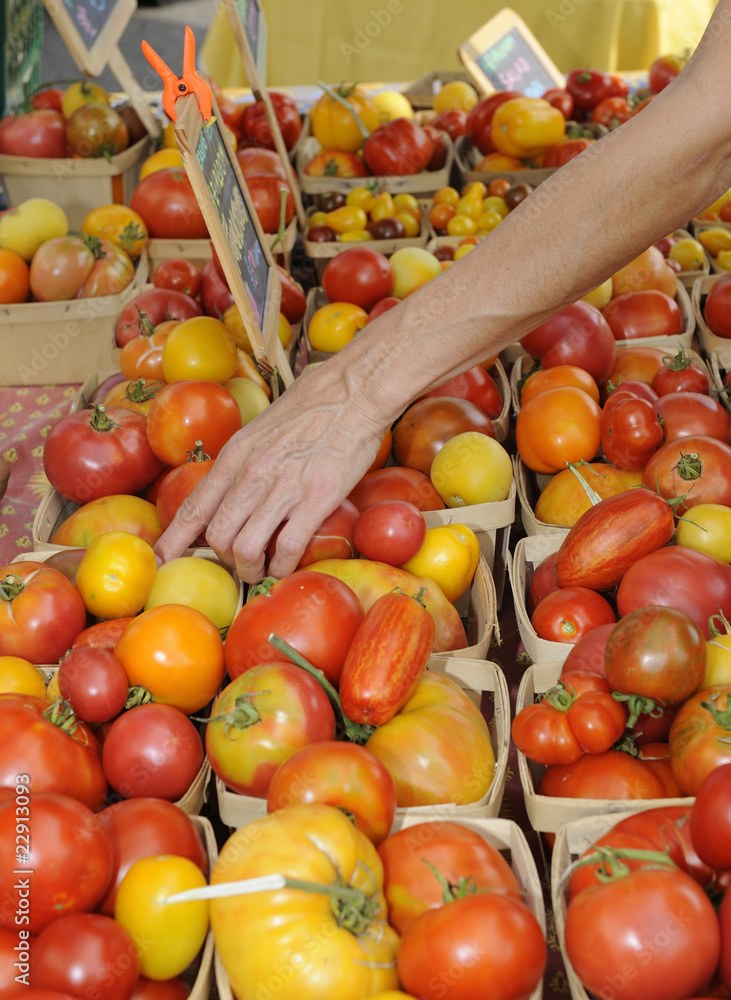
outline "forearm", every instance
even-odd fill
[[[386,423],[396,419],[407,403],[424,391],[512,343],[561,308],[587,293],[659,238],[689,220],[731,185],[731,103],[721,93],[731,51],[731,3],[720,3],[700,50],[678,80],[635,118],[599,142],[547,180],[486,239],[456,265],[362,331],[337,360],[343,375],[354,377],[365,400]]]

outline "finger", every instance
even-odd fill
[[[179,508],[173,520],[154,546],[154,551],[165,562],[181,555],[205,529],[227,489],[227,481],[225,475],[214,466],[211,470]]]
[[[235,538],[232,547],[233,559],[237,574],[245,583],[257,583],[266,575],[265,551],[272,535],[284,518],[278,513],[273,513],[271,509],[258,509],[252,513]],[[290,571],[297,567],[295,563]]]
[[[270,575],[280,577],[292,572],[296,569],[309,542],[324,520],[331,512],[332,503],[328,502],[326,509],[299,506],[285,524],[277,539],[275,552],[270,561],[269,568]]]

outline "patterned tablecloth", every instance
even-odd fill
[[[48,485],[42,465],[43,441],[54,422],[66,413],[78,389],[77,385],[0,387],[0,455],[11,465],[9,488],[0,503],[0,566],[9,563],[18,553],[32,551],[32,524],[36,509]],[[544,999],[549,1000],[569,997],[568,984],[561,960],[550,910],[545,861],[539,838],[531,829],[526,816],[517,768],[516,751],[511,743],[507,782],[501,815],[516,821],[527,834],[544,885],[548,914],[549,961],[544,980]],[[507,678],[513,709],[523,667],[520,642],[508,586],[499,617],[501,644],[490,649],[489,657],[501,665]],[[520,527],[515,526],[512,541],[518,540]]]

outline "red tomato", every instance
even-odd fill
[[[728,444],[731,439],[731,419],[727,410],[721,403],[701,392],[684,390],[668,393],[659,398],[654,407],[663,424],[665,439],[668,442],[690,437],[703,436],[717,439]]]
[[[107,790],[106,781],[102,770],[99,744],[90,729],[81,721],[71,733],[61,728],[65,724],[69,730],[69,712],[60,704],[52,706],[38,698],[13,694],[2,694],[0,700],[0,787],[15,787],[17,775],[26,773],[30,775],[27,783],[33,793],[50,792],[59,793],[77,800],[92,810],[99,809]]]
[[[682,334],[684,329],[681,313],[676,301],[668,295],[658,289],[647,289],[628,292],[612,299],[602,312],[616,340],[629,340],[645,337],[659,336],[668,337]]]
[[[731,762],[731,685],[719,685],[698,691],[681,705],[670,728],[669,742],[672,772],[685,795],[695,796],[708,776],[717,768]]]
[[[140,975],[130,1000],[187,1000],[191,992],[191,987],[185,980],[180,977],[164,980],[153,980]]]
[[[42,930],[33,946],[31,982],[34,988],[61,990],[77,996],[93,995],[101,1000],[129,1000],[139,975],[139,961],[137,947],[131,935],[110,916],[97,913],[72,913],[58,918]]]
[[[76,716],[83,721],[93,724],[108,721],[123,711],[127,699],[129,683],[125,669],[121,661],[108,650],[90,647],[81,647],[69,652],[61,662],[58,675],[59,689],[62,697],[69,702]]]
[[[500,892],[486,892],[455,899],[441,907],[421,913],[405,930],[397,954],[398,975],[402,986],[411,995],[427,1000],[441,1000],[447,994],[451,1000],[471,1000],[485,993],[485,984],[489,983],[490,1000],[518,1000],[531,994],[541,981],[547,956],[544,934],[535,916],[526,904]],[[454,969],[459,969],[459,976],[451,974]]]
[[[38,792],[28,795],[26,790],[31,779],[21,768],[13,776],[12,787],[17,789],[15,796],[0,803],[0,849],[7,860],[0,868],[0,899],[14,901],[12,906],[5,904],[0,911],[0,926],[23,927],[35,935],[61,916],[93,909],[102,897],[111,876],[113,861],[111,840],[89,808],[67,795]],[[31,888],[27,895],[20,895],[18,883]],[[22,919],[22,923],[16,923],[16,910]]]
[[[615,626],[608,639],[605,652],[605,674],[613,690],[628,695],[637,695],[663,705],[681,704],[699,688],[705,675],[706,643],[704,635],[695,623],[684,611],[672,607],[650,606],[627,612]]]
[[[206,262],[201,272],[201,282],[200,297],[205,314],[219,319],[234,302],[233,296],[224,277],[220,273],[213,260]]]
[[[643,472],[643,484],[667,499],[679,498],[674,507],[676,516],[680,516],[694,505],[704,503],[718,503],[731,506],[731,446],[723,441],[707,436],[688,436],[667,442],[652,455]]]
[[[398,590],[381,596],[368,610],[354,635],[347,652],[339,682],[342,709],[347,717],[357,723],[378,726],[388,722],[411,697],[433,651],[435,624],[419,593],[408,595]]]
[[[278,152],[274,149],[269,149],[257,146],[252,146],[238,149],[236,155],[238,161],[245,178],[250,174],[271,174],[287,181],[287,175]]]
[[[114,861],[109,885],[97,908],[102,913],[113,915],[117,888],[133,863],[141,858],[153,855],[172,854],[188,858],[206,874],[208,870],[208,860],[204,846],[198,833],[189,816],[173,803],[161,798],[149,797],[140,797],[131,799],[122,799],[102,809],[97,815],[100,825],[108,834],[112,844]]]
[[[197,456],[170,470],[160,484],[156,500],[156,505],[163,531],[169,526],[180,507],[198,485],[213,468],[213,462],[210,456],[202,451],[202,447],[196,447],[191,454]],[[205,545],[204,533],[196,540],[196,544]]]
[[[659,394],[648,384],[642,381],[630,379],[623,379],[616,385],[612,385],[611,379],[607,384],[607,397],[605,405],[615,397],[622,398],[624,394],[637,397],[653,404],[658,400]]]
[[[150,702],[127,710],[112,723],[104,739],[102,758],[105,773],[110,786],[124,798],[155,797],[174,801],[181,798],[188,790],[203,763],[204,755],[200,737],[193,723],[179,710],[169,705]]]
[[[124,307],[117,322],[115,336],[117,346],[122,347],[130,340],[139,337],[142,333],[151,334],[156,326],[169,319],[183,320],[202,315],[202,306],[189,295],[175,290],[153,288],[139,294]]]
[[[709,290],[703,308],[703,317],[709,329],[717,336],[727,338],[731,337],[731,274],[724,274],[715,281]]]
[[[604,125],[611,130],[622,124],[631,117],[632,109],[626,97],[618,96],[611,96],[604,99],[592,109],[591,122],[597,122]]]
[[[626,876],[585,890],[573,899],[566,914],[565,935],[567,955],[584,986],[597,996],[620,983],[623,1000],[673,1000],[701,994],[716,968],[720,955],[720,931],[713,907],[705,893],[690,876],[674,868],[637,869]],[[634,971],[631,977],[626,976],[627,969]]]
[[[397,464],[419,470],[428,476],[434,458],[445,442],[465,431],[476,431],[494,439],[495,432],[487,415],[469,400],[443,395],[422,398],[408,408],[397,424],[393,432],[394,455]]]
[[[663,547],[637,560],[625,573],[617,591],[617,608],[620,618],[636,609],[650,605],[680,608],[688,614],[708,638],[710,617],[720,612],[731,618],[731,567],[699,551],[682,546],[676,545]]]
[[[650,90],[656,93],[660,91],[672,81],[680,72],[688,58],[674,54],[666,54],[657,57],[651,65],[648,80],[648,86]]]
[[[183,167],[169,167],[155,171],[140,181],[132,194],[129,206],[142,217],[151,238],[188,239],[203,239],[208,237],[208,231],[192,187]]]
[[[539,795],[574,798],[613,799],[621,800],[632,799],[655,799],[664,797],[664,789],[660,780],[645,762],[620,751],[609,750],[600,754],[586,754],[573,764],[548,766],[540,779],[537,789]]]
[[[491,419],[495,419],[500,416],[503,406],[503,401],[496,383],[493,378],[480,364],[460,375],[425,393],[423,397],[443,396],[467,399],[474,404]]]
[[[731,989],[731,892],[727,889],[721,902],[718,913],[722,939],[722,953],[718,973],[726,989]]]
[[[68,155],[69,149],[66,132],[66,120],[60,110],[48,109],[39,109],[16,116],[7,116],[0,121],[0,154],[26,157],[64,158]]]
[[[530,615],[543,598],[559,589],[555,577],[555,563],[557,552],[554,552],[543,559],[534,569],[530,578],[527,597],[527,605]]]
[[[308,542],[296,568],[301,569],[322,559],[337,558],[349,559],[357,556],[358,551],[354,541],[354,527],[360,513],[352,502],[346,499],[325,519]],[[286,522],[277,528],[270,541],[266,551],[267,562],[271,561],[274,555],[277,540]]]
[[[415,175],[428,166],[434,151],[434,141],[424,129],[412,119],[396,118],[375,130],[366,141],[363,150],[363,157],[368,168],[374,176],[388,176]]]
[[[267,110],[263,101],[255,101],[244,106],[240,121],[242,134],[252,145],[264,147],[271,150],[275,148]],[[290,96],[274,91],[269,91],[269,98],[287,150],[292,150],[301,133],[302,123],[296,104]]]
[[[273,812],[293,804],[319,802],[334,806],[353,816],[355,824],[376,845],[382,842],[389,832],[393,823],[396,807],[396,792],[393,779],[384,765],[365,747],[340,741],[322,741],[304,747],[278,766],[270,782],[267,798],[267,812]]]
[[[81,596],[69,579],[56,569],[31,561],[9,564],[1,569],[2,593],[0,600],[0,656],[19,656],[36,664],[55,663],[65,652],[86,623],[86,613]]]
[[[523,93],[512,91],[499,91],[478,101],[468,113],[466,121],[466,133],[472,145],[476,146],[483,156],[495,151],[495,147],[490,137],[492,118],[497,107],[506,101],[524,97]]]
[[[286,228],[294,213],[294,200],[288,183],[271,174],[247,174],[246,181],[247,187],[250,194],[262,228],[265,233],[274,233],[278,231],[282,217],[282,201],[285,194],[283,223]]]
[[[600,753],[609,749],[624,734],[627,718],[625,707],[614,699],[609,685],[606,680],[595,673],[563,672],[559,681],[542,696],[540,703],[525,706],[516,714],[512,727],[512,739],[518,749],[534,762],[545,765],[573,763],[586,753]]]
[[[428,475],[415,469],[398,466],[392,466],[368,471],[349,494],[349,498],[361,512],[375,503],[384,500],[403,500],[412,504],[421,511],[445,509],[445,505],[432,483]]]
[[[206,752],[214,772],[230,788],[242,794],[266,798],[270,783],[278,767],[300,749],[320,741],[332,741],[335,737],[335,715],[327,695],[320,683],[299,667],[288,661],[279,660],[261,663],[239,676],[224,688],[214,702],[205,735]]]
[[[54,489],[66,499],[80,505],[104,496],[139,492],[152,482],[162,469],[162,461],[154,453],[148,441],[148,421],[140,414],[125,408],[100,405],[91,410],[80,410],[63,417],[54,424],[46,437],[43,459],[45,473]]]
[[[283,654],[268,642],[269,634],[276,633],[316,667],[322,670],[332,683],[337,684],[349,646],[364,614],[362,605],[349,586],[333,577],[308,570],[301,570],[272,584],[271,579],[250,591],[249,598],[236,617],[228,632],[224,649],[226,668],[232,680],[260,664],[282,660]]]
[[[590,111],[602,101],[613,94],[614,84],[609,74],[586,68],[577,68],[568,74],[566,82],[566,90],[573,97],[575,107],[583,111]]]
[[[62,112],[62,107],[63,91],[59,88],[51,87],[38,92],[32,97],[31,102],[34,108],[39,110],[44,109],[50,109]]]
[[[391,309],[400,304],[401,300],[393,296],[388,296],[379,300],[370,310],[368,316],[368,322],[372,321]]]
[[[697,790],[695,800],[690,811],[689,827],[693,845],[702,861],[711,867],[719,870],[731,869],[731,762],[716,768],[708,774]]]
[[[662,365],[653,378],[651,386],[660,397],[670,393],[689,391],[708,394],[710,389],[710,381],[707,373],[689,358],[681,347],[675,355],[664,357]]]
[[[602,449],[605,459],[619,468],[631,471],[641,471],[651,456],[663,442],[663,426],[651,402],[620,389],[612,393],[604,407],[602,415]]]
[[[400,500],[385,500],[373,504],[359,515],[354,527],[354,542],[357,549],[365,558],[396,566],[400,566],[414,556],[422,546],[426,533],[426,522],[421,512],[413,504]]]
[[[461,108],[455,107],[447,109],[436,115],[429,123],[432,127],[447,133],[454,142],[462,135],[465,134],[467,125],[467,112]]]
[[[561,674],[575,671],[592,672],[601,676],[605,676],[605,649],[608,638],[615,626],[615,623],[606,623],[593,629],[587,633],[572,646],[562,667]]]
[[[594,143],[596,140],[586,137],[571,139],[565,137],[562,141],[555,145],[549,148],[543,160],[544,167],[549,168],[555,168],[564,165],[577,156]]]
[[[546,368],[561,364],[575,365],[588,371],[598,384],[603,383],[613,371],[617,350],[612,331],[600,311],[582,299],[564,309],[523,337],[520,342],[527,352],[540,359],[542,367]]]
[[[203,450],[214,459],[224,445],[241,426],[241,412],[236,401],[230,392],[220,384],[203,380],[182,380],[165,386],[154,400],[147,418],[147,436],[152,450],[159,460],[173,466],[179,466],[185,464],[189,452],[195,450],[197,440],[202,442]]]
[[[279,276],[282,292],[280,310],[291,324],[299,323],[303,318],[306,308],[306,298],[302,286],[281,266],[277,264],[277,272]]]
[[[200,271],[191,261],[181,258],[171,258],[164,261],[156,267],[152,280],[155,288],[178,291],[195,298],[198,294],[201,283]]]
[[[573,644],[597,626],[616,621],[616,617],[611,607],[606,599],[594,591],[584,587],[568,586],[549,594],[536,606],[531,618],[531,625],[540,638],[552,641]]]
[[[570,120],[572,116],[574,108],[574,99],[565,88],[556,87],[546,91],[542,96],[552,107],[557,107],[561,112],[566,120]]]
[[[322,278],[322,286],[330,302],[349,302],[355,304],[368,311],[380,300],[391,295],[393,287],[393,273],[389,260],[383,254],[368,248],[351,247],[330,259],[325,267]]]

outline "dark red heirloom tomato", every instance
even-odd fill
[[[387,500],[405,500],[421,511],[440,510],[445,509],[445,504],[435,489],[428,475],[418,470],[396,465],[368,471],[347,497],[363,512],[374,503]]]
[[[0,656],[18,656],[37,664],[56,663],[86,624],[86,611],[80,594],[72,582],[58,570],[38,562],[26,561],[7,565],[0,570]]]
[[[255,101],[244,106],[240,119],[240,126],[243,136],[252,145],[274,150],[275,146],[266,106],[263,101]],[[286,149],[291,150],[299,138],[302,127],[302,122],[295,102],[290,96],[270,90],[269,97]]]
[[[420,549],[426,535],[426,522],[421,512],[414,505],[402,500],[383,500],[371,505],[358,515],[354,528],[353,540],[358,551],[366,558],[371,560],[399,566],[411,559]]]
[[[208,230],[192,187],[183,167],[168,167],[153,172],[139,182],[130,199],[130,207],[142,217],[151,238],[188,239],[204,239],[208,237]]]
[[[165,288],[152,288],[139,294],[124,307],[117,322],[115,336],[117,345],[122,347],[130,340],[146,333],[151,333],[157,325],[168,319],[177,319],[181,321],[201,315],[203,311],[200,304],[191,296],[181,291]]]
[[[523,337],[520,342],[526,351],[541,361],[542,367],[546,368],[561,364],[573,364],[588,371],[599,385],[613,372],[617,351],[615,339],[609,326],[599,310],[582,299],[561,311]]]
[[[731,870],[731,762],[710,772],[697,791],[695,801],[691,807],[689,825],[693,845],[701,859],[712,868],[720,870]]]
[[[364,161],[374,176],[414,175],[427,167],[434,151],[434,142],[425,130],[413,120],[405,118],[399,118],[379,127],[366,141],[363,151]]]
[[[503,407],[503,401],[496,383],[492,376],[480,364],[431,390],[424,394],[424,398],[435,396],[443,396],[467,399],[478,407],[491,419],[499,417]]]
[[[53,425],[47,436],[44,449],[44,470],[52,486],[67,500],[82,505],[98,498],[115,494],[138,493],[151,483],[162,469],[162,461],[155,456],[148,441],[146,417],[125,408],[100,404],[92,410],[81,410],[63,417]]]
[[[49,158],[64,158],[70,153],[66,132],[66,120],[60,111],[51,109],[37,109],[27,113],[15,116],[7,116],[0,121],[0,153],[14,156]]]

